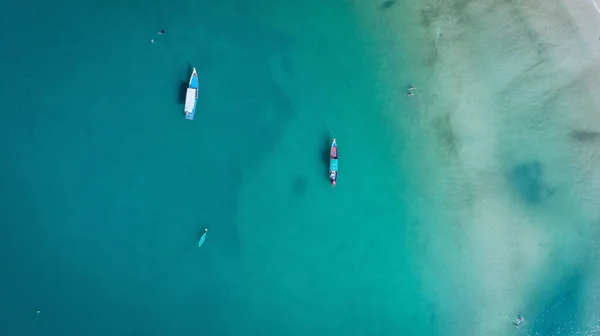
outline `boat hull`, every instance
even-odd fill
[[[199,241],[198,246],[199,247],[200,247],[204,244],[207,234],[206,230],[202,235]]]
[[[329,177],[331,182],[331,186],[335,186],[337,182],[338,168],[338,151],[336,139],[334,139],[331,146],[330,153]]]
[[[191,75],[188,88],[186,94],[185,108],[184,109],[185,115],[185,119],[189,120],[193,120],[195,116],[198,98],[198,89],[199,85],[198,76],[195,68],[194,67]]]

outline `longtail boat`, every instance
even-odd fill
[[[329,175],[331,182],[333,188],[336,184],[337,177],[338,173],[338,150],[337,146],[336,139],[333,139],[333,140],[330,151],[330,160]]]

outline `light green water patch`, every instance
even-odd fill
[[[585,62],[589,53],[559,3],[547,6],[531,2],[444,1],[423,3],[413,7],[403,4],[385,20],[373,13],[372,20],[388,26],[371,35],[379,37],[382,83],[381,96],[388,96],[390,102],[385,109],[406,142],[398,146],[403,157],[411,157],[411,166],[405,172],[410,182],[407,194],[420,239],[426,246],[420,255],[429,257],[428,268],[423,269],[426,290],[435,298],[435,309],[442,312],[441,324],[458,334],[499,334],[513,332],[509,317],[520,312],[534,319],[544,313],[540,302],[569,296],[566,283],[578,266],[595,247],[578,230],[589,232],[598,215],[589,201],[596,191],[581,184],[594,182],[586,155],[597,155],[581,143],[593,142],[596,122],[590,115],[595,109]],[[565,323],[577,326],[574,330],[587,330],[577,316],[586,306],[585,301],[574,301],[553,314],[563,319],[554,326],[542,323],[536,329],[554,335]],[[406,85],[402,69],[408,59],[418,80],[415,99],[403,100],[396,88]],[[395,54],[406,43],[400,36],[405,29],[419,31],[413,35],[424,39],[411,56]],[[420,14],[407,19],[403,5]],[[436,280],[441,276],[452,279],[441,284]],[[407,106],[407,113],[398,113],[398,106]],[[543,281],[548,291],[536,291]],[[578,295],[586,291],[580,284]],[[591,127],[581,126],[586,119]]]
[[[459,147],[453,128],[453,120],[448,107],[457,104],[451,101],[444,102],[443,114],[432,108],[431,103],[445,96],[444,92],[433,90],[435,84],[430,81],[439,57],[432,35],[420,28],[420,24],[429,24],[427,16],[432,14],[425,9],[403,2],[399,2],[385,12],[373,7],[364,11],[365,26],[369,29],[368,36],[372,41],[370,49],[378,67],[378,78],[377,95],[382,102],[382,111],[389,123],[389,127],[393,134],[393,148],[399,168],[405,180],[405,186],[398,195],[406,207],[404,224],[410,236],[410,260],[412,268],[419,274],[423,302],[427,302],[429,313],[436,318],[430,321],[436,333],[447,330],[446,325],[452,325],[452,332],[459,334],[469,333],[470,321],[477,312],[477,308],[467,304],[469,295],[466,287],[477,280],[462,263],[470,258],[465,248],[464,222],[460,221],[464,206],[472,201],[461,167],[456,165]],[[412,82],[416,85],[415,96],[407,97],[407,90]],[[462,292],[457,288],[465,288]]]

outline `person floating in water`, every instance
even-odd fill
[[[513,319],[513,323],[517,328],[524,322],[524,318],[522,316],[518,315]]]
[[[164,29],[160,29],[162,30],[157,34],[161,35],[165,35],[166,33]]]
[[[414,96],[415,95],[411,92],[409,92],[406,94],[410,97]]]
[[[155,39],[153,38],[151,38],[150,41],[151,43],[155,43]]]
[[[409,86],[409,91],[412,91],[416,89],[414,85],[415,84],[411,84],[410,88]]]

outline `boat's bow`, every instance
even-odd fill
[[[197,85],[198,79],[197,72],[195,68],[193,68],[192,74],[191,74],[189,83],[189,87],[196,87],[197,89]],[[194,85],[194,82],[196,82],[196,85]]]

